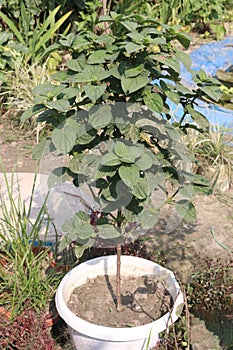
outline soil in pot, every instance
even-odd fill
[[[99,325],[109,327],[132,327],[150,323],[161,317],[172,308],[173,301],[171,296],[165,287],[164,283],[155,279],[154,276],[139,276],[135,277],[125,276],[121,276],[122,300],[122,310],[118,312],[115,305],[116,299],[115,295],[116,285],[116,276],[98,276],[89,280],[84,284],[74,289],[67,304],[71,311],[79,317],[89,322]]]

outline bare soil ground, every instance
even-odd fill
[[[36,166],[36,162],[32,158],[32,149],[36,141],[36,137],[35,132],[32,131],[29,126],[22,128],[20,124],[20,119],[13,115],[13,116],[8,112],[0,112],[0,155],[4,163],[5,170],[8,172],[16,171],[19,172],[35,172]]]

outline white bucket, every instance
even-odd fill
[[[114,328],[97,325],[86,321],[77,316],[67,307],[67,303],[74,289],[79,286],[86,283],[86,281],[99,275],[116,275],[116,256],[105,256],[90,260],[77,266],[64,276],[60,284],[56,293],[56,305],[58,312],[69,327],[72,338],[77,350],[146,350],[156,345],[159,339],[159,333],[163,331],[176,321],[181,314],[184,302],[183,295],[175,278],[173,272],[155,263],[145,259],[131,256],[121,256],[121,276],[139,276],[152,275],[162,279],[174,302],[172,310],[157,320],[145,325],[128,328]]]

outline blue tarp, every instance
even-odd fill
[[[218,69],[226,70],[233,65],[233,37],[227,37],[220,41],[205,44],[194,50],[190,53],[190,57],[192,61],[192,69],[198,71],[202,69],[209,75],[213,77],[215,76]],[[228,109],[222,108],[216,105],[198,101],[198,107],[195,109],[206,116],[211,123],[233,128],[233,111]],[[181,72],[182,81],[185,85],[190,87],[194,86],[191,74],[186,71],[183,66]],[[179,119],[183,115],[182,111],[182,107],[171,103],[170,107],[171,107],[175,119]]]

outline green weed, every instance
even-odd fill
[[[14,174],[13,173],[10,181],[4,172],[4,176],[6,191],[6,197],[1,194],[0,203],[1,208],[0,229],[0,291],[0,305],[4,305],[10,311],[12,319],[19,314],[29,302],[29,306],[38,311],[47,306],[53,295],[59,282],[59,274],[54,274],[53,270],[48,270],[48,256],[49,248],[45,247],[50,221],[46,209],[46,200],[43,204],[34,222],[30,217],[32,206],[32,200],[35,188],[35,179],[33,185],[28,208],[21,196],[19,185],[17,189],[17,198],[15,198],[15,193],[13,189]],[[44,237],[41,241],[40,233],[43,228]],[[6,205],[5,198],[7,197],[10,205]],[[3,168],[1,159],[0,163]]]

